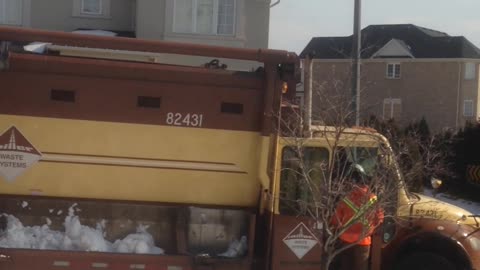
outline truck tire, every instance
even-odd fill
[[[445,258],[441,256],[434,253],[426,252],[418,252],[416,253],[412,253],[403,258],[399,262],[394,268],[396,270],[457,270],[455,266],[452,262]]]

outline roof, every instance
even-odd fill
[[[398,24],[396,25],[370,25],[362,30],[362,58],[371,58],[375,53],[381,49],[389,42],[394,39],[399,40],[404,48],[408,48],[414,58],[480,58],[480,50],[463,36],[450,36],[446,33],[410,24]],[[301,58],[305,58],[306,54],[313,52],[313,57],[321,59],[342,59],[351,58],[352,44],[352,36],[347,36],[343,37],[314,37],[305,48],[300,55]]]

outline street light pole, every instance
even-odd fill
[[[361,0],[355,0],[354,15],[354,25],[352,43],[352,57],[353,61],[352,66],[352,112],[355,112],[355,125],[358,126],[360,125],[360,79],[361,45]]]

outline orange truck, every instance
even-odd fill
[[[322,247],[316,221],[285,210],[285,195],[292,201],[297,195],[285,190],[288,181],[281,172],[285,157],[294,145],[279,132],[282,120],[292,116],[298,72],[298,57],[287,51],[229,48],[112,37],[94,36],[14,28],[0,28],[0,205],[0,269],[19,270],[76,269],[134,269],[157,270],[229,269],[302,270],[319,269]],[[376,235],[372,249],[372,269],[407,267],[414,269],[480,269],[480,238],[476,216],[462,209],[408,191],[399,185],[396,216],[401,222],[386,222]],[[179,55],[258,62],[261,67],[251,71],[233,71],[219,65],[191,66],[154,61],[165,55]],[[378,141],[389,144],[381,135],[357,129],[347,129],[339,142],[346,147],[370,147]],[[304,145],[318,154],[311,158],[331,160],[331,145],[313,128],[312,136],[304,139]],[[26,51],[24,46],[33,42],[44,42],[42,53]],[[399,171],[394,181],[403,182]]]

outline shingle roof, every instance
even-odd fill
[[[370,25],[362,30],[362,58],[369,58],[376,52],[392,39],[397,39],[403,41],[409,48],[415,58],[480,58],[480,50],[463,36],[458,36],[452,37],[445,33],[411,24],[400,24],[396,25]],[[345,37],[317,37],[313,38],[299,56],[303,59],[307,53],[314,52],[314,58],[327,59],[343,59],[351,57],[352,41],[352,36]]]

